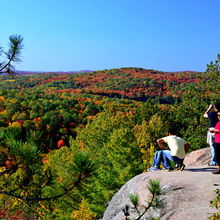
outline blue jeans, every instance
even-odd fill
[[[179,165],[182,165],[183,163],[183,159],[181,159],[175,156],[172,156],[169,150],[162,150],[160,151],[156,151],[155,154],[152,165],[152,167],[160,168],[160,164],[162,163],[162,165],[163,165],[165,169],[170,169],[172,168],[170,162],[170,160]]]
[[[163,159],[163,151],[162,150],[160,151],[156,151],[154,157],[152,164],[152,167],[155,167],[159,169],[160,167],[160,165]]]
[[[214,144],[211,148],[212,155],[211,164],[216,165],[217,165],[215,154],[215,146]]]
[[[172,156],[170,150],[163,150],[163,165],[166,169],[170,169],[171,167],[170,160],[172,161],[179,166],[181,166],[183,164],[183,160],[185,159],[181,159],[176,156]]]

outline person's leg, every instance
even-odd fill
[[[162,150],[160,151],[156,151],[155,154],[152,164],[152,167],[155,167],[159,169],[160,167],[160,166],[162,159],[163,151]]]
[[[173,160],[174,162],[177,166],[177,167],[181,167],[183,164],[184,159],[181,159],[175,156],[172,156],[171,160],[172,158],[172,162]]]
[[[180,170],[180,167],[182,171],[183,170],[185,166],[183,163],[183,160],[185,159],[181,159],[175,156],[172,156],[170,151],[169,150],[165,150],[164,152],[163,150],[163,159],[162,163],[165,168],[168,169],[172,169],[172,167],[170,161],[172,161],[177,165]]]
[[[215,146],[215,136],[213,132],[210,132],[210,128],[208,131],[207,138],[207,142],[209,145],[211,149],[211,152],[212,156],[211,161],[209,165],[211,166],[213,165],[217,165],[215,154],[215,148],[214,150]]]
[[[170,163],[170,160],[172,160],[171,157],[172,159],[172,155],[171,155],[169,150],[163,150],[162,161],[161,161],[165,169],[172,169],[172,167]]]
[[[217,165],[215,153],[215,145],[212,145],[211,150],[212,154],[211,165]]]
[[[220,143],[215,143],[215,154],[216,160],[218,167],[219,168],[215,171],[211,173],[215,174],[220,174]]]

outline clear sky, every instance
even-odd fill
[[[124,67],[139,67],[164,71],[181,71],[186,70],[201,71],[205,71],[208,63],[217,59],[217,54],[220,53],[220,0],[0,0],[0,45],[7,50],[8,39],[9,35],[16,34],[21,34],[24,38],[23,62],[15,67],[19,70],[40,71],[66,71],[89,70],[99,70]]]

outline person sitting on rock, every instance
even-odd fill
[[[147,169],[147,171],[155,171],[160,170],[160,164],[162,163],[163,167],[164,165],[165,170],[170,171],[173,169],[171,165],[170,161],[173,161],[175,163],[178,170],[181,171],[183,170],[185,166],[183,163],[183,161],[185,157],[186,152],[189,150],[190,146],[185,140],[177,136],[176,135],[176,130],[172,129],[168,131],[168,135],[169,136],[158,139],[157,141],[158,145],[164,150],[156,151],[153,162],[151,168]],[[167,143],[169,150],[164,145],[164,143]]]

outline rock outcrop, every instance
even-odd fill
[[[147,172],[139,175],[133,178],[124,185],[113,197],[109,203],[102,220],[120,220],[125,219],[122,209],[127,204],[132,206],[128,198],[129,194],[137,192],[139,195],[141,204],[146,204],[149,195],[148,188],[148,183],[149,179],[159,179],[162,187],[168,190],[167,194],[163,198],[166,204],[164,208],[161,209],[157,212],[153,212],[153,215],[158,216],[165,220],[207,220],[211,213],[216,212],[216,210],[210,207],[210,202],[216,195],[214,191],[217,187],[213,184],[220,184],[220,175],[215,175],[211,173],[217,167],[210,167],[207,165],[211,157],[211,152],[210,148],[205,148],[191,153],[187,155],[184,161],[186,166],[183,172],[175,171],[169,172],[161,171]],[[146,215],[141,219],[148,219]],[[135,216],[134,211],[132,211],[131,215]]]

